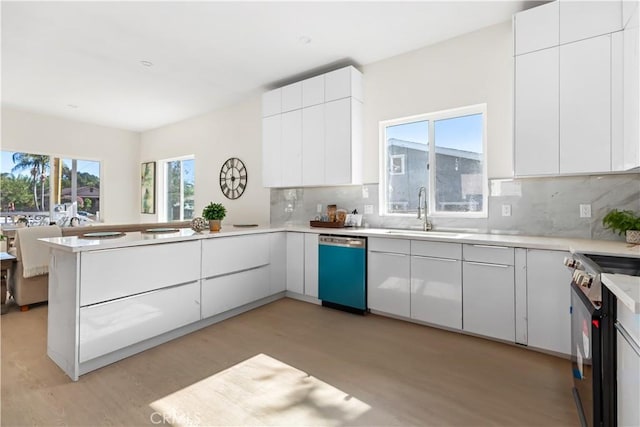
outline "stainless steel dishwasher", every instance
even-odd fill
[[[364,315],[367,309],[366,282],[366,238],[324,235],[319,235],[319,299],[322,300],[322,305]]]

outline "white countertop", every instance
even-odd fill
[[[616,274],[611,274],[603,273],[601,276],[602,283],[610,289],[613,294],[617,297],[618,301],[628,307],[632,312],[637,314],[640,313],[640,277]]]

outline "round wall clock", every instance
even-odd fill
[[[220,171],[220,186],[223,193],[228,199],[238,199],[243,193],[247,184],[247,170],[243,162],[237,158],[230,158],[224,162]]]

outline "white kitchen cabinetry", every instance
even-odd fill
[[[513,248],[500,247],[483,245],[463,245],[463,312],[463,330],[473,333],[513,342],[515,341],[515,311],[514,252]]]
[[[286,232],[269,233],[270,278],[270,294],[275,294],[286,290],[286,238]]]
[[[282,124],[282,131],[280,153],[281,159],[282,187],[289,187],[298,186],[302,181],[302,110],[296,110],[284,113],[281,115]]]
[[[449,328],[462,329],[462,245],[453,243],[421,241],[411,240],[411,318]]]
[[[327,185],[360,184],[362,179],[362,75],[354,67],[348,67],[284,87],[280,89],[281,113],[274,113],[277,96],[271,91],[264,94],[263,105],[269,109],[263,113],[263,186],[268,187],[314,186]]]
[[[269,117],[278,114],[282,112],[281,106],[282,100],[282,92],[280,88],[279,88],[264,93],[262,97],[262,117]]]
[[[369,238],[368,243],[368,278],[367,282],[368,294],[368,307],[373,310],[404,317],[410,318],[411,291],[410,280],[410,240]]]
[[[564,258],[569,253],[558,251],[527,249],[527,268],[526,272],[527,292],[528,342],[529,346],[564,354],[571,354],[570,344],[571,340],[570,334],[571,324],[570,308],[571,304],[570,293],[571,271],[563,265]]]
[[[640,16],[640,7],[636,1],[636,6],[632,13],[623,33],[623,78],[624,82],[623,109],[623,144],[614,157],[614,170],[625,170],[640,167]]]
[[[559,6],[558,1],[531,8],[514,15],[514,39],[515,54],[519,55],[559,45]]]
[[[286,290],[300,294],[304,294],[304,233],[292,232],[287,232],[286,241],[287,241],[286,248],[287,259],[286,268]]]
[[[269,264],[269,234],[258,234],[215,238],[202,240],[202,278],[207,278],[263,266]]]
[[[80,308],[79,349],[79,363],[84,362],[112,352],[200,320],[200,281],[188,284],[161,289]]]
[[[269,270],[267,265],[262,267],[245,270],[231,274],[227,274],[202,280],[202,318],[210,317],[249,303],[265,297],[269,294]]]
[[[617,320],[615,324],[616,331],[617,351],[617,423],[620,426],[640,426],[640,407],[638,403],[640,399],[640,313],[632,312],[623,302],[617,300]]]
[[[278,187],[282,186],[282,161],[281,150],[282,128],[282,117],[279,113],[262,119],[263,142],[262,146],[263,172],[262,180],[265,187]]]
[[[310,233],[304,233],[304,294],[316,298],[318,297],[318,249],[318,234]]]
[[[520,176],[558,174],[559,168],[559,48],[555,47],[515,57],[515,103],[514,107],[515,115],[514,122],[516,143],[514,149],[516,173]]]
[[[559,3],[559,11],[560,21],[559,25],[560,33],[560,44],[570,43],[592,37],[615,32],[622,29],[622,1],[618,0],[584,1],[561,0]]]
[[[605,172],[611,170],[611,106],[612,102],[611,83],[611,35],[606,35],[560,46],[560,173],[567,174],[576,173]]]

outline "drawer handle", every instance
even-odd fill
[[[474,244],[473,247],[481,248],[500,249],[510,249],[509,247],[503,246],[488,245],[484,245]]]
[[[461,260],[449,258],[443,258],[426,256],[416,255],[411,255],[414,257],[422,259],[426,259],[433,260],[451,262],[456,262]]]
[[[388,252],[378,251],[374,250],[370,250],[369,252],[374,253],[376,253],[388,255],[400,257],[405,257],[409,255],[407,254],[398,253]]]
[[[630,346],[635,353],[639,356],[640,356],[640,347],[626,330],[623,325],[622,325],[618,322],[616,322],[614,326],[618,331],[624,339]]]
[[[465,263],[472,265],[484,266],[495,267],[504,268],[508,268],[512,266],[508,265],[500,264],[484,263],[478,262],[465,261]]]

